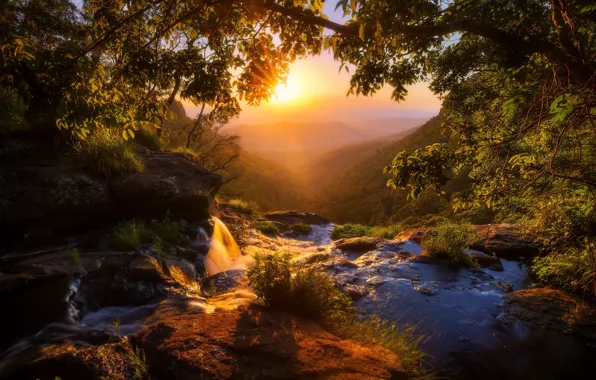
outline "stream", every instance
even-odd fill
[[[457,379],[592,379],[596,369],[596,344],[578,336],[538,327],[508,318],[502,311],[503,297],[507,292],[531,287],[526,267],[521,263],[501,259],[503,271],[484,269],[455,269],[449,266],[415,262],[403,259],[403,254],[420,255],[422,248],[412,241],[391,242],[367,253],[342,251],[334,247],[330,237],[333,224],[313,224],[309,235],[298,237],[268,237],[258,234],[243,251],[282,251],[291,252],[297,262],[315,255],[324,257],[320,263],[340,287],[351,286],[365,289],[365,295],[353,302],[363,315],[377,315],[387,320],[416,325],[416,333],[424,336],[420,347],[429,354],[426,360],[428,368],[440,376]],[[201,309],[206,314],[252,302],[255,297],[244,285],[207,299],[197,293],[196,274],[188,262],[179,259],[161,264],[177,282],[156,285],[154,275],[147,267],[148,255],[137,267],[128,257],[125,265],[139,273],[138,278],[121,280],[122,258],[93,258],[93,265],[102,276],[83,273],[75,277],[59,274],[32,279],[30,285],[17,287],[10,297],[3,300],[3,324],[5,331],[0,346],[0,379],[4,368],[29,349],[49,342],[83,340],[108,341],[110,336],[135,334],[141,324],[151,319],[153,314],[167,315],[167,309],[182,306]],[[225,277],[224,264],[237,271],[251,262],[235,254],[225,257],[228,247],[238,248],[227,231],[206,257],[208,266]],[[123,281],[127,292],[119,298],[105,299],[97,295]],[[28,259],[27,266],[35,265],[35,260]],[[109,278],[109,287],[104,286],[105,278]],[[203,233],[197,239],[205,240]]]

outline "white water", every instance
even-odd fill
[[[216,217],[212,217],[214,224],[214,229],[208,253],[204,260],[205,266],[209,275],[213,275],[219,273],[230,270],[239,269],[246,269],[248,265],[252,262],[252,257],[247,256],[243,256],[236,242],[228,229],[222,221]]]

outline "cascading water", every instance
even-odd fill
[[[223,222],[216,217],[211,217],[214,225],[208,253],[204,260],[205,267],[210,276],[222,272],[235,269],[245,269],[251,258],[247,256],[243,256],[238,245],[230,232]]]

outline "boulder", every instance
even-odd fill
[[[346,238],[335,241],[335,247],[339,249],[344,251],[359,252],[366,252],[374,250],[377,248],[378,244],[382,242],[383,240],[379,238],[367,237],[357,237],[355,238]]]
[[[596,309],[592,306],[579,299],[572,296],[560,290],[548,288],[534,288],[515,291],[507,294],[504,299],[504,312],[509,316],[541,326],[556,329],[565,332],[572,332],[592,339],[596,339]]]
[[[200,378],[226,379],[239,378],[267,378],[284,379],[307,378],[362,379],[407,379],[407,375],[395,354],[383,348],[364,346],[349,340],[343,340],[327,332],[314,323],[286,313],[273,311],[254,305],[208,314],[190,311],[168,316],[143,327],[135,337],[139,345],[147,355],[152,375],[157,378],[195,379]]]
[[[221,185],[221,177],[188,160],[183,154],[159,152],[143,157],[146,167],[143,172],[121,175],[110,180],[92,175],[71,162],[30,162],[0,166],[0,244],[8,246],[17,242],[25,245],[28,241],[39,243],[66,234],[73,234],[107,225],[123,218],[140,216],[158,217],[169,210],[174,218],[199,219],[207,217],[209,204],[206,195],[215,193]]]
[[[494,254],[499,257],[514,259],[518,259],[522,257],[528,258],[536,255],[539,250],[538,245],[528,236],[524,235],[518,226],[511,224],[491,224],[487,225],[480,225],[476,226],[479,230],[483,237],[480,241],[473,244],[471,248],[487,253]]]

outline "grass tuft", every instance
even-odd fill
[[[144,164],[140,157],[134,151],[134,147],[132,143],[124,140],[115,130],[105,128],[101,128],[84,140],[80,140],[74,144],[75,155],[82,165],[88,168],[98,175],[102,176],[109,179],[116,175],[124,173],[139,172],[144,170]]]
[[[152,232],[147,226],[144,221],[136,220],[122,222],[116,227],[113,233],[113,243],[116,248],[124,250],[137,249],[142,244],[150,243],[153,237]]]
[[[312,229],[312,225],[302,222],[294,222],[289,225],[289,227],[293,232],[297,234],[306,235],[310,233]]]
[[[134,348],[129,345],[131,344],[126,344],[124,349],[123,356],[125,362],[129,364],[132,370],[131,378],[136,380],[149,379],[149,370],[147,360],[145,354],[143,350],[139,348]]]
[[[273,222],[269,221],[257,221],[255,224],[255,228],[259,230],[261,232],[265,234],[272,235],[277,235],[279,234],[279,230],[278,228]]]
[[[255,202],[249,201],[245,201],[241,199],[231,199],[228,203],[228,204],[239,212],[245,214],[251,215],[257,212],[257,206]]]
[[[370,236],[383,238],[386,239],[394,239],[402,230],[401,226],[396,224],[385,226],[376,226],[370,227]]]
[[[332,239],[336,240],[343,238],[352,238],[357,237],[368,236],[370,232],[370,227],[364,225],[348,223],[349,224],[339,225],[335,226],[331,234]]]

